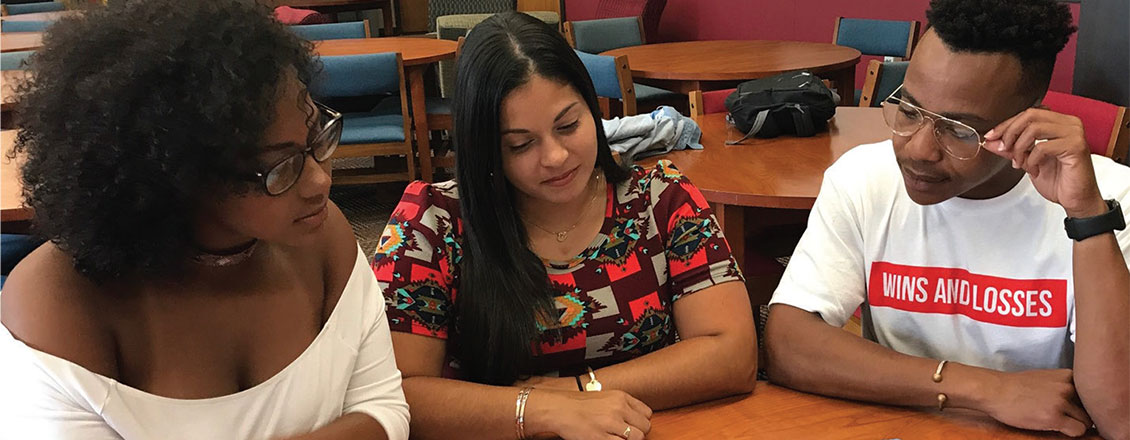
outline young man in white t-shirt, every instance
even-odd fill
[[[884,102],[884,117],[894,133],[890,142],[860,146],[846,153],[828,170],[805,232],[774,295],[766,335],[769,379],[785,386],[826,395],[898,405],[977,409],[1010,426],[1080,435],[1094,423],[1105,438],[1130,438],[1130,325],[1128,319],[1130,231],[1123,230],[1123,207],[1130,208],[1130,168],[1090,154],[1079,119],[1036,108],[1047,89],[1056,56],[1074,30],[1068,9],[1052,0],[934,0],[928,15],[933,27],[924,35],[910,63],[902,88]],[[866,340],[839,329],[862,305]]]

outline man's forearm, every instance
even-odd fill
[[[790,306],[775,304],[767,325],[768,371],[770,381],[801,390],[842,398],[906,406],[936,406],[939,392],[947,395],[946,407],[954,407],[980,409],[979,389],[990,377],[990,370],[951,363],[944,366],[942,383],[935,383],[931,378],[940,361],[902,354],[829,325],[818,316]]]
[[[1103,436],[1112,439],[1130,439],[1130,324],[1130,275],[1113,233],[1106,233],[1077,242],[1073,246],[1073,270],[1074,274],[1076,338],[1074,357],[1074,380],[1080,399]]]

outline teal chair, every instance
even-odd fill
[[[598,54],[610,50],[625,47],[643,45],[646,41],[643,25],[640,17],[623,17],[615,18],[565,22],[564,27],[566,37],[575,49],[592,54]]]
[[[25,61],[36,51],[19,51],[15,52],[8,52],[0,53],[0,71],[15,70],[23,70]]]
[[[616,57],[590,54],[575,49],[575,52],[584,65],[593,83],[597,95],[599,99],[602,113],[601,117],[606,119],[611,117],[609,101],[613,99],[619,100],[623,106],[620,116],[634,116],[637,111],[636,93],[631,78],[631,73],[626,55]]]
[[[580,21],[566,22],[564,26],[566,38],[575,49],[584,53],[595,54],[619,48],[646,44],[646,38],[642,22],[639,17],[625,17]],[[679,105],[686,102],[686,98],[679,94],[668,90],[637,83],[633,87],[635,94],[635,99],[641,107],[654,108],[663,103]]]
[[[58,2],[39,2],[37,3],[15,4],[5,4],[4,7],[8,15],[15,15],[35,13],[61,11],[65,9],[64,3]]]
[[[334,170],[332,181],[336,184],[357,184],[416,180],[414,153],[412,149],[408,97],[401,54],[392,52],[374,54],[319,57],[323,68],[315,76],[309,87],[311,95],[317,100],[344,99],[367,96],[398,95],[399,108],[384,108],[380,106],[367,112],[349,112],[343,114],[343,128],[340,143],[332,158],[374,158],[374,167]],[[384,170],[380,156],[400,156],[406,159],[407,170]]]
[[[884,57],[884,61],[902,61],[910,59],[914,48],[917,44],[920,25],[918,21],[896,21],[837,17],[833,33],[833,44],[850,47],[857,49],[864,55]],[[861,103],[863,94],[862,90],[856,89],[854,102]]]
[[[296,34],[305,39],[311,41],[345,39],[358,39],[370,37],[370,32],[368,20],[351,22],[322,24],[300,25],[289,26]]]
[[[915,21],[894,21],[837,17],[833,38],[833,44],[855,48],[865,55],[891,57],[886,61],[898,61],[910,59],[918,38],[919,22]]]
[[[910,61],[897,61],[881,62],[877,60],[871,60],[868,65],[867,74],[858,104],[861,107],[880,107],[883,100],[893,93],[903,82]]]
[[[43,32],[54,22],[48,21],[11,21],[5,20],[0,23],[0,31],[7,32]]]

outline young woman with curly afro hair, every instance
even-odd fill
[[[0,381],[0,438],[110,439],[161,438],[407,438],[408,412],[395,363],[380,290],[344,216],[329,198],[329,158],[340,137],[341,115],[311,99],[305,87],[318,67],[308,45],[271,17],[268,9],[249,2],[228,0],[135,0],[118,2],[58,21],[45,36],[44,45],[29,61],[33,79],[20,88],[20,127],[13,156],[21,158],[25,201],[35,210],[34,230],[48,240],[14,268],[0,297],[0,353],[4,366]]]

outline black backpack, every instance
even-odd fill
[[[727,141],[726,144],[737,144],[750,137],[771,138],[784,134],[790,134],[802,137],[809,137],[827,128],[827,121],[835,115],[836,100],[834,93],[825,86],[821,79],[806,71],[796,71],[744,82],[738,85],[737,89],[726,98],[725,103],[735,126],[746,135],[738,141]]]

